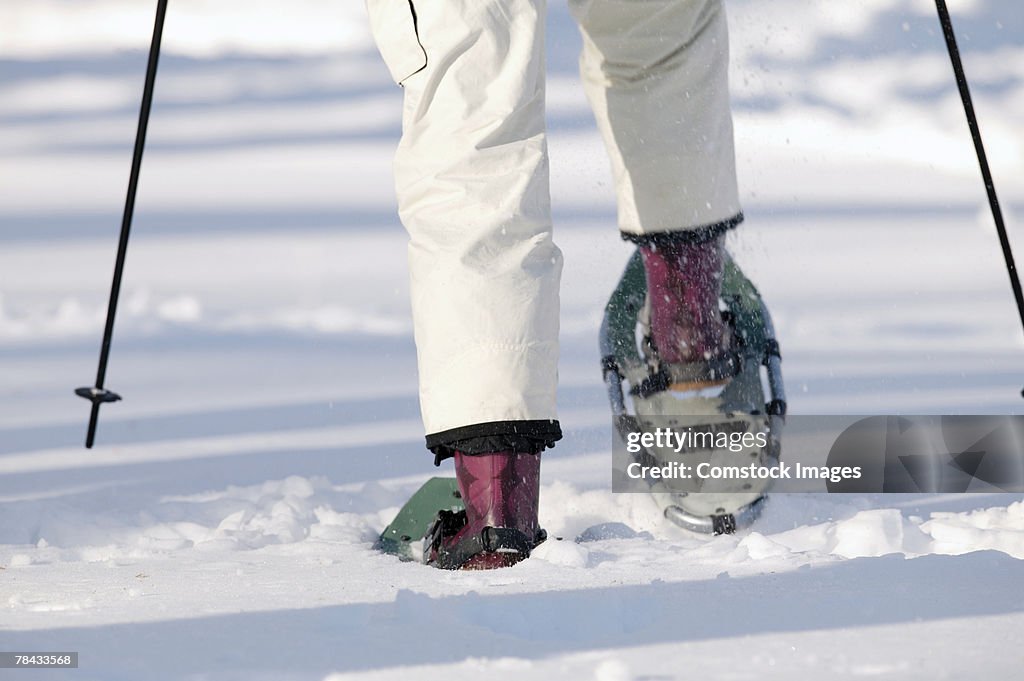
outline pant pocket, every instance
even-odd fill
[[[414,74],[426,67],[427,56],[418,36],[415,10],[412,0],[366,0],[371,30],[379,51],[395,82],[400,84]]]

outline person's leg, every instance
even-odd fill
[[[431,446],[452,444],[476,436],[535,433],[542,438],[557,438],[555,399],[558,346],[558,288],[562,255],[552,242],[544,113],[543,0],[446,0],[442,2],[370,0],[371,17],[400,8],[415,17],[414,34],[404,36],[409,53],[402,69],[391,68],[405,89],[403,133],[394,164],[400,216],[410,235],[409,255],[422,413]],[[389,53],[382,27],[395,27],[395,21],[374,20],[375,33],[389,65],[403,62],[403,57]]]
[[[556,414],[560,253],[552,241],[544,112],[543,0],[369,0],[368,7],[377,43],[394,76],[405,88],[403,134],[394,163],[400,216],[410,235],[409,255],[415,335],[419,361],[420,399],[428,446],[440,458],[459,456],[499,457],[491,468],[507,478],[531,467],[534,480],[541,450],[561,437]],[[485,514],[475,520],[479,530],[493,522],[533,528],[536,524],[536,485],[530,503],[509,505],[495,500],[502,495],[501,479],[494,485],[469,485],[468,473],[474,466],[457,466],[460,487],[479,498],[466,499],[468,509],[489,507],[493,501],[504,509],[533,516],[526,519]],[[531,455],[514,466],[502,465],[501,458]]]
[[[722,234],[743,220],[738,198],[728,86],[728,35],[722,0],[570,0],[571,9],[579,22],[584,42],[580,73],[609,154],[615,175],[620,229],[624,237],[640,244],[648,277],[652,334],[662,360],[670,362],[696,362],[714,355],[725,341],[717,309],[722,263]]]
[[[617,190],[620,229],[628,236],[730,226],[740,219],[728,85],[728,34],[722,1],[713,0],[570,0],[570,6],[579,23],[584,42],[580,68],[584,86],[611,158]]]

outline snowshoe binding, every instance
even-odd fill
[[[456,478],[432,478],[411,498],[381,535],[377,545],[380,550],[397,555],[404,560],[413,560],[444,569],[492,569],[511,566],[528,557],[535,546],[547,538],[537,521],[540,454],[505,452],[471,455],[456,451],[454,455]]]

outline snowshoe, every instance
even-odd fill
[[[720,252],[720,294],[716,311],[721,317],[721,352],[711,352],[704,348],[693,354],[660,352],[651,329],[652,307],[664,306],[664,300],[652,301],[647,288],[652,273],[645,271],[645,254],[640,248],[630,260],[607,306],[601,329],[602,367],[617,436],[625,443],[631,434],[654,433],[667,428],[681,435],[690,434],[692,446],[652,446],[632,447],[631,459],[648,466],[684,465],[694,472],[700,464],[712,467],[778,466],[786,407],[781,368],[781,357],[769,314],[758,292],[723,248]],[[754,523],[763,508],[771,479],[711,479],[695,475],[686,479],[645,483],[671,522],[693,531],[717,534],[730,533]],[[756,440],[765,446],[724,447],[714,438],[692,437],[694,433],[708,436],[735,433],[764,434]],[[626,387],[633,408],[626,404]]]

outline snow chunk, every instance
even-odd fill
[[[847,558],[874,557],[895,553],[906,554],[909,542],[919,552],[925,548],[927,539],[916,526],[904,518],[898,509],[880,509],[858,512],[853,518],[835,523],[829,534],[834,543],[831,549],[831,553]]]
[[[740,542],[739,546],[745,549],[750,559],[755,560],[762,560],[767,558],[771,558],[788,556],[791,552],[786,546],[775,542],[761,534],[756,532],[752,532]]]
[[[973,551],[990,549],[1004,552],[1016,558],[1024,558],[1024,502],[1018,501],[1006,507],[990,508],[964,513],[935,512],[929,521],[922,524],[921,529],[933,538],[933,552],[956,555]]]
[[[586,568],[589,562],[590,553],[588,549],[574,542],[553,540],[549,539],[537,547],[531,554],[531,560],[536,559],[565,567]]]

